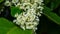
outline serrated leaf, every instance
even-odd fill
[[[56,23],[60,25],[60,17],[56,14],[51,11],[48,7],[44,7],[45,9],[44,8],[44,13],[43,14]]]
[[[17,7],[12,6],[11,9],[11,15],[14,17],[15,14],[18,13],[19,13],[19,14],[23,11],[21,10]]]
[[[16,26],[11,22],[4,18],[0,18],[0,34],[32,34],[34,32],[31,30],[23,30],[20,28]]]

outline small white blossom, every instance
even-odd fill
[[[5,6],[11,6],[11,2],[7,1],[3,4],[5,4]]]
[[[14,23],[18,21],[14,20],[13,20]]]
[[[26,25],[26,29],[33,29],[34,27],[33,23],[31,22],[27,22]]]
[[[15,17],[18,17],[18,13],[17,14],[16,12]]]
[[[20,2],[15,5],[16,7],[20,7],[21,6]]]
[[[13,4],[18,3],[19,0],[12,0],[12,3],[15,3]]]
[[[25,29],[25,25],[20,25],[20,26],[24,31]]]

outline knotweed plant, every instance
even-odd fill
[[[12,21],[15,23],[20,26],[23,30],[30,29],[34,30],[35,32],[37,30],[37,26],[39,23],[39,17],[37,17],[42,15],[40,14],[44,12],[42,12],[43,8],[42,5],[43,5],[42,1],[43,3],[43,0],[13,0],[9,1],[11,0],[6,0],[5,4],[6,6],[10,6],[14,5],[14,6],[19,8],[20,9],[25,10],[20,14],[16,13],[14,17],[16,17],[16,19]]]

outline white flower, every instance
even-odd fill
[[[36,22],[27,22],[25,23],[26,25],[26,29],[31,29],[36,30],[37,28],[35,27],[39,24]]]
[[[17,21],[13,21],[17,23],[16,24],[20,26],[23,30],[28,29],[33,29],[34,31],[37,30],[37,25],[39,24],[39,20],[38,16],[41,16],[41,13],[44,13],[42,12],[43,8],[41,5],[42,5],[43,0],[22,0],[15,5],[15,6],[20,8],[21,9],[22,9],[26,12],[22,12],[21,14],[16,13],[15,15],[16,19],[15,20]],[[15,2],[14,1],[14,3],[15,3]]]
[[[25,3],[26,1],[26,3],[31,1],[29,0],[21,0],[22,3]]]
[[[16,7],[20,7],[20,2],[15,5]]]
[[[18,17],[18,13],[17,14],[16,12],[15,17]]]
[[[13,23],[17,22],[17,20],[13,20]]]
[[[12,0],[12,3],[15,3],[13,4],[18,3],[19,0]]]
[[[36,9],[37,7],[37,3],[34,3],[31,7],[31,8]]]
[[[33,29],[34,27],[34,26],[33,22],[29,22],[25,23],[26,25],[26,29]]]
[[[37,20],[39,23],[39,19],[36,18],[36,22]]]
[[[33,22],[32,22],[35,27],[40,23],[36,21],[35,21]]]
[[[25,25],[20,25],[20,26],[24,31],[25,29]]]
[[[15,20],[16,24],[20,25],[18,24],[23,25],[27,25],[25,26],[27,30],[28,29],[30,29],[28,28],[32,29],[36,28],[34,27],[38,25],[37,21],[38,22],[39,21],[34,19],[36,19],[36,16],[34,14],[30,14],[33,12],[30,11],[25,14],[25,12],[24,12],[19,15],[18,16],[16,22]],[[30,24],[32,26],[27,26]],[[25,27],[20,27],[23,28]],[[29,12],[30,12],[30,13],[29,14]]]
[[[38,6],[37,9],[40,9],[42,12],[43,8],[42,6]]]
[[[43,3],[42,4],[43,0],[12,0],[10,3],[9,0],[6,0],[5,4],[4,2],[5,6],[12,6],[12,4],[16,6],[14,7],[18,7],[19,9],[23,9],[25,11],[20,14],[16,13],[14,17],[16,17],[16,19],[12,21],[15,23],[20,26],[23,30],[29,29],[33,29],[35,33],[36,29],[37,31],[37,25],[39,24],[39,20],[40,21],[38,16],[41,16],[41,13],[44,13],[42,11],[43,9],[43,5],[42,7]]]
[[[7,1],[3,4],[6,6],[11,6],[11,2]]]
[[[21,25],[20,24],[17,20],[16,23],[17,25]]]

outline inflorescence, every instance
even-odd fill
[[[44,12],[42,12],[43,9],[43,5],[42,7],[43,3],[42,4],[43,0],[11,0],[13,1],[6,0],[5,5],[8,6],[12,6],[13,3],[15,6],[16,7],[20,8],[18,9],[22,9],[26,12],[22,12],[21,14],[16,13],[14,17],[16,17],[16,19],[12,21],[15,23],[20,26],[23,30],[28,29],[33,29],[34,31],[37,30],[37,26],[39,23],[39,17],[37,17],[42,15],[40,14]]]

